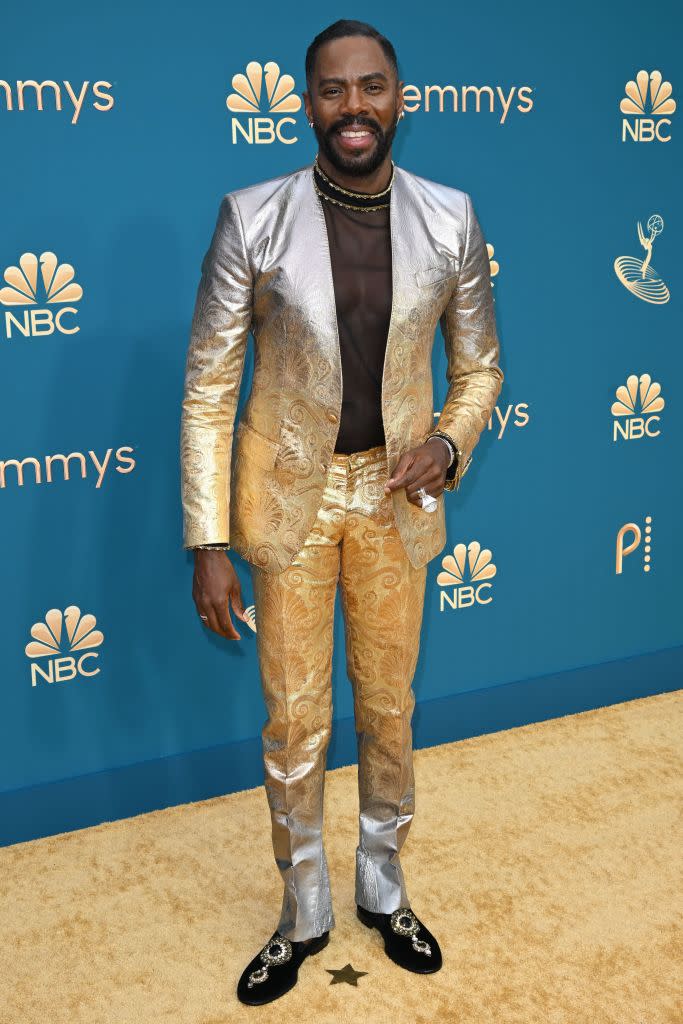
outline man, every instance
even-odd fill
[[[253,580],[259,668],[268,717],[262,734],[265,779],[276,862],[285,885],[278,928],[243,971],[236,992],[243,1003],[269,1003],[296,984],[300,964],[327,944],[334,920],[322,828],[325,761],[331,727],[331,664],[335,592],[340,585],[358,745],[359,833],[355,868],[357,917],[380,932],[388,957],[407,970],[431,974],[443,963],[437,940],[411,908],[399,855],[415,811],[411,721],[415,699],[412,684],[419,647],[427,563],[446,545],[444,491],[457,489],[503,384],[486,246],[468,194],[396,167],[390,149],[404,106],[394,49],[386,38],[364,22],[339,20],[317,36],[307,51],[305,110],[320,146],[314,164],[225,195],[202,271],[188,352],[181,432],[184,547],[196,549],[193,598],[206,626],[227,639],[239,639],[228,606],[244,621],[240,583],[225,551],[231,547],[249,563]],[[448,393],[435,430],[430,352],[438,322],[446,343]],[[249,331],[255,343],[254,376],[240,421],[233,429]]]

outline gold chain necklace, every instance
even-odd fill
[[[354,211],[363,212],[372,212],[389,207],[389,203],[378,204],[367,207],[360,207],[332,198],[322,191],[314,179],[314,187],[319,196],[329,202]]]
[[[326,183],[332,188],[346,195],[366,199],[380,198],[390,192],[393,182],[395,169],[394,160],[391,161],[392,167],[392,172],[390,180],[386,188],[378,193],[370,194],[354,192],[346,189],[332,181],[324,172],[320,167],[316,154],[314,163],[316,169]],[[349,209],[367,212],[386,208],[391,204],[387,203],[380,203],[365,207],[356,206],[331,197],[321,190],[316,181],[314,176],[313,180],[314,186],[318,195],[332,203]]]
[[[377,193],[361,193],[347,190],[330,179],[320,167],[317,154],[316,154],[314,162],[317,170],[325,181],[333,188],[349,196],[365,198],[369,199],[380,198],[390,191],[393,183],[395,166],[393,160],[391,160],[392,170],[390,181],[385,189]]]

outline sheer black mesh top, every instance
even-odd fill
[[[391,309],[392,285],[389,207],[370,211],[347,209],[320,198],[326,221],[332,268],[343,377],[343,394],[341,420],[335,451],[346,454],[385,444],[381,408],[381,392],[383,367]]]

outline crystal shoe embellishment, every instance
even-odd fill
[[[431,956],[431,948],[428,942],[417,938],[417,933],[421,927],[413,912],[408,908],[400,908],[392,913],[390,923],[394,932],[400,935],[407,936],[411,936],[412,945],[415,950],[426,955]]]
[[[259,955],[265,965],[249,973],[247,986],[251,988],[255,984],[265,982],[268,977],[268,965],[278,965],[286,962],[292,958],[292,947],[290,941],[285,937],[277,935],[270,939]]]

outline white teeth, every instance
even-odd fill
[[[340,134],[346,137],[354,138],[358,137],[362,137],[371,134],[371,132],[366,130],[360,131],[342,131]]]

